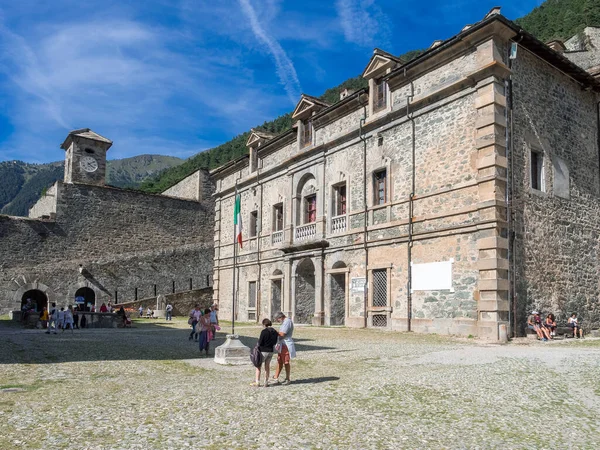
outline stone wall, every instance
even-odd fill
[[[586,70],[600,65],[600,28],[592,27],[586,27],[583,32],[576,35],[564,43],[567,49],[567,50],[564,54],[567,58]]]
[[[164,295],[165,301],[165,305],[159,305],[159,309],[164,310],[164,306],[170,303],[173,307],[173,316],[182,316],[187,317],[190,311],[198,304],[204,309],[210,307],[212,303],[213,292],[212,287],[205,287],[207,288],[197,289],[169,294]],[[157,301],[157,297],[150,297],[138,301],[123,303],[122,302],[114,306],[115,311],[121,306],[127,309],[132,309],[136,312],[141,305],[144,309],[144,316],[147,308],[156,309]]]
[[[56,220],[48,221],[0,216],[0,309],[3,313],[20,307],[20,296],[28,289],[39,289],[46,293],[50,300],[65,304],[73,298],[78,288],[89,287],[95,292],[97,302],[110,301],[129,301],[154,295],[171,293],[174,285],[176,291],[189,290],[191,278],[193,288],[206,286],[211,273],[213,253],[212,228],[214,210],[210,201],[202,203],[114,188],[59,182]]]
[[[577,83],[527,52],[520,52],[514,64],[514,125],[513,172],[515,191],[514,199],[515,269],[518,327],[523,331],[527,313],[535,308],[546,314],[551,312],[557,315],[559,323],[566,323],[567,316],[576,311],[583,319],[586,328],[600,326],[599,282],[600,278],[600,187],[596,114],[597,95],[583,90]],[[537,191],[531,187],[531,151],[542,155],[544,172],[543,189]]]
[[[172,186],[163,192],[162,195],[184,199],[199,201],[210,201],[214,188],[213,183],[207,171],[205,170],[198,170],[178,183]]]
[[[32,218],[54,218],[56,212],[58,195],[59,195],[58,191],[59,183],[55,183],[54,185],[50,187],[42,197],[36,203],[29,211],[29,217]]]

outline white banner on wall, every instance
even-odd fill
[[[443,290],[447,290],[454,292],[452,281],[452,265],[455,259],[450,259],[449,261],[428,263],[415,264],[411,263],[412,273],[412,283],[411,292],[418,291]]]

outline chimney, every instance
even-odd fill
[[[546,45],[556,52],[561,53],[561,54],[565,52],[566,48],[563,42],[559,40],[555,40],[548,42]]]
[[[340,100],[342,100],[347,97],[354,93],[355,91],[351,89],[345,88],[340,92]]]

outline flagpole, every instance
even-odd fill
[[[232,335],[235,334],[235,315],[236,293],[236,276],[237,254],[237,225],[236,227],[237,217],[234,221],[233,246],[233,275],[232,304]],[[237,203],[237,197],[238,193],[237,186],[237,179],[235,184],[234,203],[234,212],[235,210],[235,206]]]

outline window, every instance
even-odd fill
[[[387,199],[386,184],[387,175],[385,169],[374,172],[373,178],[374,182],[374,205],[381,205],[385,204]]]
[[[257,237],[257,233],[258,211],[252,211],[250,214],[249,233],[249,237]]]
[[[256,308],[257,289],[257,282],[255,281],[250,281],[249,283],[248,296],[248,308]]]
[[[382,110],[386,108],[387,104],[387,84],[384,80],[380,79],[378,80],[374,80],[374,89],[373,96],[374,94],[373,103],[373,112],[377,112]]]
[[[311,223],[316,222],[316,195],[311,195],[306,197],[305,198],[305,212],[304,223]]]
[[[538,190],[543,192],[545,190],[544,181],[544,174],[543,153],[535,151],[531,151],[531,185],[532,189]]]
[[[334,215],[338,216],[346,214],[346,206],[347,202],[346,189],[346,184],[341,184],[343,185],[334,186],[334,206],[333,204],[334,211]]]
[[[372,271],[373,292],[373,296],[372,301],[374,307],[387,307],[387,269],[378,269]]]
[[[311,145],[312,143],[312,132],[313,128],[311,120],[307,120],[302,122],[301,139],[301,148],[306,147]]]
[[[282,231],[284,225],[283,206],[282,204],[278,204],[273,206],[273,231]]]
[[[248,320],[252,321],[256,319],[256,315],[257,293],[257,281],[251,281],[248,285]]]

